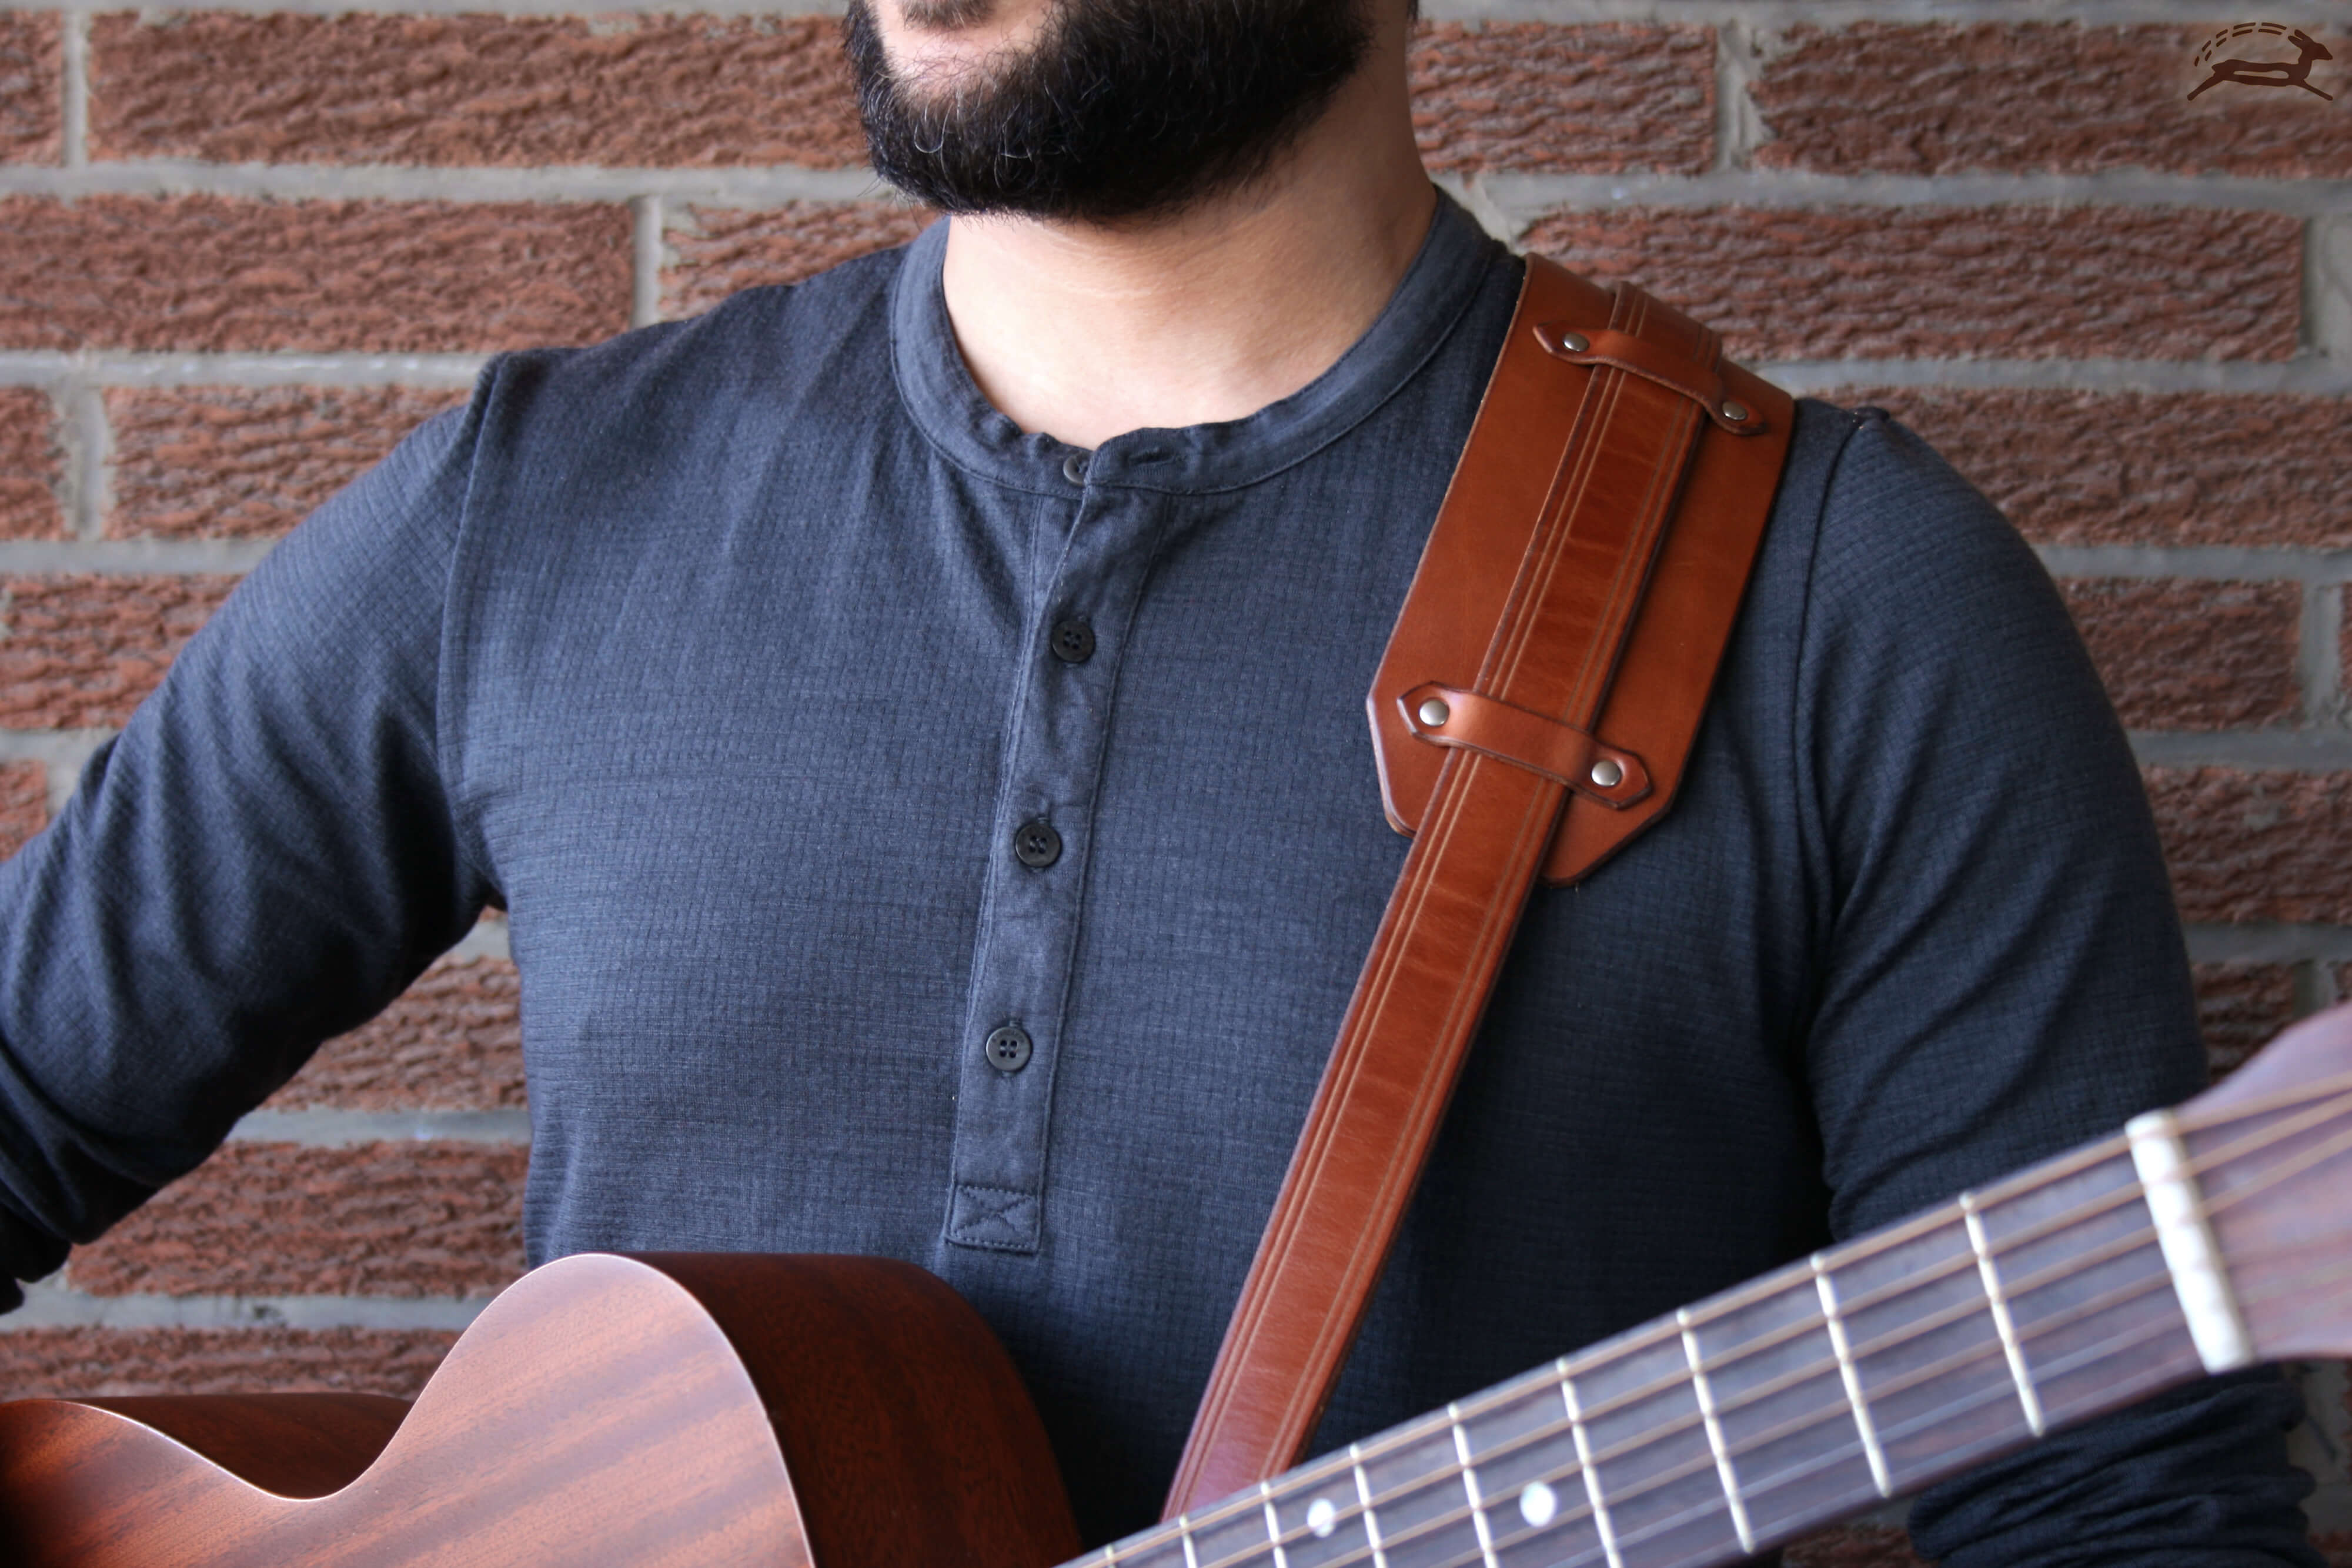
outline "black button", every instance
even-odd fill
[[[984,1041],[984,1052],[990,1064],[999,1071],[1009,1074],[1021,1071],[1029,1061],[1033,1053],[1033,1041],[1025,1030],[1016,1024],[1007,1023],[992,1031]]]
[[[1025,823],[1016,830],[1013,841],[1016,856],[1022,863],[1033,869],[1044,869],[1055,863],[1062,852],[1062,838],[1050,823],[1041,819]]]
[[[1082,619],[1072,617],[1056,622],[1050,632],[1049,644],[1055,656],[1069,664],[1082,664],[1090,658],[1096,647],[1096,639],[1089,624]]]
[[[1066,480],[1073,486],[1083,486],[1086,482],[1088,467],[1087,454],[1074,452],[1065,458],[1062,471]]]

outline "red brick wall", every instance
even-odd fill
[[[2338,98],[2232,87],[2188,101],[2196,47],[2238,11],[2189,22],[2160,0],[2101,7],[2095,25],[1992,0],[1924,5],[1887,23],[1731,0],[1524,0],[1482,23],[1476,0],[1433,0],[1416,57],[1416,123],[1430,162],[1494,229],[1605,277],[1631,276],[1710,319],[1788,386],[1892,406],[1939,444],[2045,552],[2142,753],[2189,931],[2215,1066],[2225,1070],[2284,1022],[2352,988],[2352,36],[2326,0],[2280,0],[2258,14],[2314,27],[2338,56],[2316,78]],[[242,1],[236,10],[0,10],[0,850],[18,843],[267,541],[465,387],[483,354],[517,343],[586,341],[904,238],[920,220],[881,199],[866,173],[825,18],[784,0],[719,15],[514,14],[299,13]],[[377,1024],[331,1046],[215,1160],[76,1261],[0,1333],[0,1393],[268,1386],[413,1389],[481,1299],[518,1269],[517,1197],[525,1155],[513,974],[493,923]],[[2340,1368],[2312,1377],[2323,1525],[2352,1531]],[[1898,1562],[1891,1536],[1862,1531],[1808,1547],[1814,1563]]]

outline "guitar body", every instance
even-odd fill
[[[1043,1430],[1009,1361],[982,1321],[948,1287],[914,1267],[870,1258],[676,1255],[569,1257],[536,1271],[498,1298],[459,1341],[416,1402],[335,1395],[22,1401],[0,1406],[0,1562],[32,1568],[531,1568],[554,1564],[651,1568],[1044,1568],[1076,1554],[1079,1542]]]

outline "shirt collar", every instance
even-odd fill
[[[1442,192],[1430,230],[1402,279],[1373,325],[1329,369],[1300,391],[1240,420],[1169,429],[1135,430],[1107,442],[1087,459],[1087,482],[1191,494],[1250,486],[1307,458],[1358,424],[1412,378],[1457,325],[1492,267],[1508,263],[1510,254]],[[893,286],[890,306],[893,366],[902,402],[924,435],[950,461],[987,479],[1043,493],[1076,493],[1064,467],[1074,449],[1045,435],[1024,434],[981,394],[961,357],[946,312],[941,280],[948,222],[933,224],[909,246]]]

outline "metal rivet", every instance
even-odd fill
[[[1720,406],[1720,412],[1723,418],[1728,422],[1735,423],[1743,423],[1749,417],[1749,411],[1742,404],[1735,401],[1727,400]]]
[[[1561,333],[1559,340],[1560,351],[1570,354],[1581,354],[1590,349],[1590,340],[1582,334],[1571,331]]]
[[[1443,727],[1450,717],[1450,707],[1443,698],[1432,696],[1423,700],[1417,708],[1418,716],[1423,725],[1433,728]]]
[[[1625,776],[1624,770],[1620,764],[1613,759],[1604,758],[1595,762],[1591,768],[1589,777],[1593,784],[1603,789],[1612,789],[1622,783]]]

